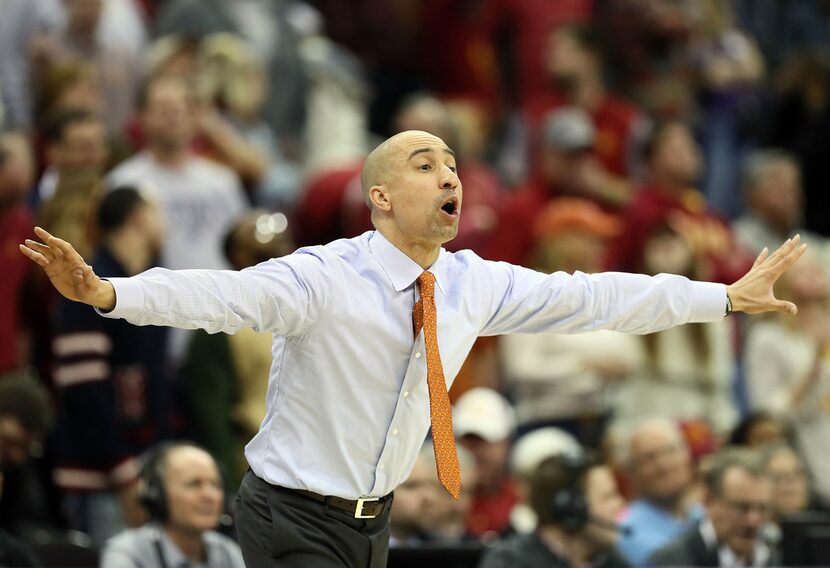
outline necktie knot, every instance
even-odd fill
[[[435,277],[430,271],[425,271],[418,277],[417,281],[419,286],[419,291],[421,296],[430,298],[434,297],[434,287]]]

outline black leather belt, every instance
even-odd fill
[[[325,496],[307,490],[291,489],[293,491],[315,500],[345,511],[351,514],[356,518],[362,518],[369,519],[374,518],[384,513],[391,504],[392,500],[392,495],[391,493],[383,497],[370,497],[353,500],[345,499],[333,496]]]

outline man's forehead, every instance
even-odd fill
[[[409,131],[397,135],[391,139],[393,152],[408,160],[415,153],[419,151],[429,151],[454,154],[443,140],[431,134],[425,132]]]

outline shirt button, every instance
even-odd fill
[[[392,435],[397,435],[399,432],[398,428],[394,428],[392,433],[394,434]]]
[[[415,358],[418,359],[420,358],[422,354],[419,352],[418,351],[415,355]]]
[[[382,470],[385,468],[385,464],[380,463],[382,464],[379,465],[379,469]]]
[[[409,396],[409,391],[405,391],[403,394],[403,395],[405,398]]]

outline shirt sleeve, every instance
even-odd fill
[[[483,261],[486,268],[480,275],[484,313],[487,318],[482,324],[481,336],[511,333],[579,332],[607,329],[630,333],[651,333],[684,323],[718,321],[724,317],[726,305],[726,287],[721,284],[695,282],[681,276],[661,274],[653,277],[642,275],[612,272],[595,274],[557,272],[549,275],[506,263]]]
[[[210,333],[223,332],[232,334],[245,327],[251,327],[257,331],[270,331],[284,336],[300,335],[312,327],[328,304],[330,284],[325,275],[326,262],[318,246],[281,258],[271,260],[241,271],[197,270],[174,271],[156,267],[135,277],[111,279],[116,295],[116,307],[109,312],[98,312],[106,317],[121,318],[138,325],[162,325],[188,329],[204,329]]]

